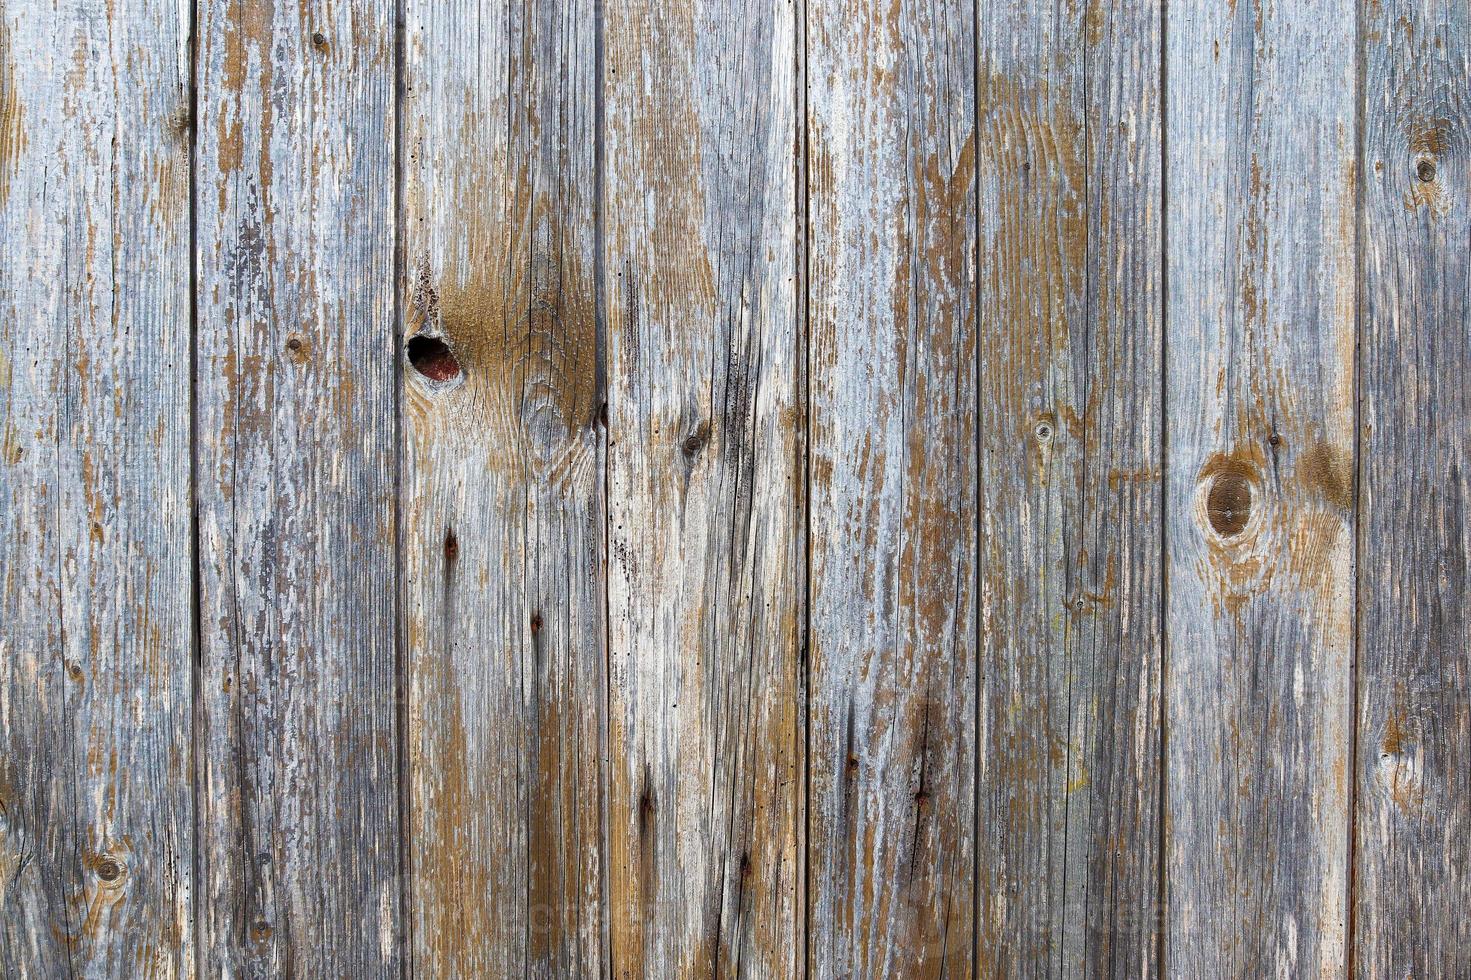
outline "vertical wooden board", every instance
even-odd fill
[[[409,668],[410,859],[414,971],[431,976],[597,977],[603,972],[600,730],[603,704],[603,464],[596,268],[596,22],[592,0],[535,3],[414,1],[407,8],[405,59],[406,382],[404,592]]]
[[[816,977],[875,976],[970,977],[974,950],[975,595],[976,577],[975,43],[972,5],[952,2],[858,3],[812,0],[807,11],[811,498],[809,974]]]
[[[1169,5],[1167,33],[1167,577],[1167,974],[1186,976],[1343,975],[1347,923],[1350,718],[1354,556],[1355,156],[1355,8],[1348,0],[1237,3],[1191,0]]]
[[[1471,462],[1468,458],[1467,421],[1471,414],[1471,264],[1471,11],[1462,3],[1388,1],[1364,6],[1363,166],[1365,173],[1361,241],[1359,673],[1357,752],[1355,976],[1370,978],[1471,976],[1471,704],[1471,619],[1465,599],[1471,579]]]
[[[199,8],[197,227],[198,298],[196,464],[200,541],[200,823],[203,836],[201,948],[203,973],[258,976],[385,976],[400,964],[395,659],[395,394],[392,272],[394,228],[394,20],[391,4],[327,2],[307,6],[203,0]]]
[[[604,8],[604,284],[608,337],[609,908],[613,975],[620,977],[796,976],[802,951],[803,697],[800,656],[804,557],[802,337],[797,303],[800,245],[797,188],[797,13],[788,0],[667,4],[637,0]]]
[[[1133,1],[1045,7],[1023,2],[984,3],[978,33],[980,305],[980,575],[981,641],[977,867],[978,975],[1141,976],[1156,973],[1160,742],[1162,228],[1160,6]]]
[[[7,976],[192,976],[191,613],[189,438],[189,23],[177,5],[145,3],[99,9],[0,6],[0,974]]]

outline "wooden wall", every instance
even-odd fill
[[[1471,9],[1453,0],[539,0],[0,1],[0,977],[1466,977],[1471,967],[1471,141]]]

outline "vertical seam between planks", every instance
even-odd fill
[[[981,532],[982,528],[981,484],[984,461],[983,447],[984,427],[981,407],[983,350],[982,335],[981,260],[982,238],[980,224],[981,108],[978,83],[980,68],[980,0],[971,3],[972,60],[970,72],[973,123],[972,210],[974,245],[972,294],[975,336],[973,369],[974,453],[973,555],[972,586],[973,647],[972,784],[971,977],[975,976],[979,964],[982,929],[982,909],[979,885],[981,852],[980,841],[981,802],[980,764],[983,703],[981,671],[983,653],[982,562]]]
[[[797,63],[794,75],[794,101],[801,120],[794,120],[799,142],[795,163],[800,212],[798,255],[794,258],[800,277],[797,319],[804,352],[802,386],[803,410],[802,453],[803,483],[803,582],[802,611],[803,633],[800,643],[800,663],[802,695],[803,802],[802,807],[802,943],[800,976],[811,977],[812,883],[811,779],[812,775],[811,706],[813,685],[811,677],[812,623],[812,504],[811,481],[812,411],[812,349],[810,313],[810,224],[808,71],[808,0],[798,0],[799,15],[794,15],[799,36],[794,53]]]
[[[205,976],[203,933],[207,907],[204,876],[205,841],[201,796],[205,755],[199,748],[204,735],[203,710],[202,578],[201,569],[202,554],[199,517],[198,358],[199,314],[198,190],[199,46],[199,6],[193,2],[189,3],[187,23],[188,71],[188,208],[189,266],[187,278],[189,293],[189,465],[188,488],[190,516],[190,563],[191,585],[190,610],[190,742],[191,812],[193,836],[191,860],[191,936],[193,944],[192,968],[196,978]]]
[[[1156,857],[1157,889],[1154,919],[1156,934],[1156,973],[1159,980],[1167,978],[1168,922],[1168,715],[1169,617],[1168,594],[1170,565],[1169,526],[1170,495],[1168,438],[1169,252],[1169,123],[1168,68],[1169,0],[1160,3],[1159,93],[1160,199],[1160,297],[1158,303],[1160,340],[1159,367],[1160,556],[1159,629],[1158,797]]]
[[[601,975],[610,980],[614,973],[611,920],[610,802],[611,784],[611,605],[608,563],[611,518],[609,464],[612,441],[609,406],[607,305],[606,298],[605,158],[605,124],[604,71],[606,22],[603,0],[594,0],[594,264],[595,378],[597,422],[601,424],[601,470],[602,548],[595,560],[600,574],[603,602],[600,635],[603,659],[599,744],[599,857],[600,865],[599,938]]]
[[[396,932],[400,949],[399,976],[413,976],[413,882],[410,847],[411,792],[409,750],[409,662],[403,619],[404,541],[402,515],[404,453],[402,348],[404,271],[403,206],[403,136],[405,73],[405,0],[393,0],[393,164],[392,211],[393,233],[393,311],[390,329],[394,435],[393,524],[394,581],[393,586],[393,623],[395,647],[395,703],[397,802],[399,923]]]
[[[1355,3],[1355,186],[1353,190],[1355,215],[1354,268],[1354,331],[1355,337],[1353,371],[1354,408],[1353,485],[1353,629],[1350,653],[1349,741],[1348,816],[1348,856],[1345,937],[1345,977],[1352,980],[1356,973],[1357,816],[1359,767],[1358,761],[1360,611],[1360,566],[1362,515],[1362,399],[1361,378],[1363,323],[1363,270],[1365,159],[1365,117],[1366,46],[1362,3]]]

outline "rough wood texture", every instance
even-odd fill
[[[1361,348],[1359,715],[1357,758],[1355,975],[1362,978],[1471,977],[1471,668],[1471,617],[1465,598],[1471,582],[1471,464],[1467,437],[1471,408],[1471,87],[1471,12],[1464,3],[1388,1],[1365,6]]]
[[[1343,976],[1347,923],[1351,665],[1354,607],[1355,9],[1347,0],[1239,3],[1193,0],[1169,5],[1167,34],[1167,556],[1167,975],[1196,977]]]
[[[394,25],[391,3],[325,2],[312,7],[204,0],[199,11],[197,184],[198,306],[196,433],[200,550],[200,826],[206,848],[201,865],[201,972],[207,976],[382,976],[396,972],[400,956],[395,675],[395,387],[392,315]]]
[[[800,233],[797,188],[797,12],[784,0],[726,0],[674,5],[638,0],[605,7],[604,290],[608,337],[609,912],[615,977],[794,976],[802,951],[803,699],[800,658],[803,587],[802,337],[797,308]]]
[[[817,976],[965,977],[972,975],[975,752],[976,403],[974,22],[969,4],[902,4],[815,0],[808,5],[808,171],[810,266],[811,505],[809,975]]]
[[[1051,7],[1021,2],[982,5],[978,96],[980,121],[980,512],[981,627],[977,974],[983,976],[1151,976],[1156,974],[1160,750],[1162,202],[1159,4],[1130,2]]]
[[[189,258],[188,21],[176,4],[102,10],[77,5],[4,4],[0,6],[0,976],[187,976],[191,973],[194,839],[190,782],[191,570],[189,499]]]
[[[596,977],[603,973],[601,751],[603,696],[603,462],[595,239],[596,21],[591,0],[534,3],[415,1],[408,4],[405,48],[405,331],[411,335],[405,367],[404,596],[409,671],[410,859],[414,971],[425,976]],[[449,346],[453,361],[425,353],[431,337]]]

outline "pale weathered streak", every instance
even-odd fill
[[[0,975],[7,977],[192,976],[193,830],[190,791],[191,594],[189,492],[189,346],[188,19],[177,4],[152,3],[123,9],[0,3]]]
[[[808,184],[810,225],[811,555],[810,976],[968,977],[973,971],[976,709],[975,604],[976,570],[975,25],[970,4],[812,1],[808,4]]]
[[[1355,8],[1351,0],[1184,1],[1167,5],[1167,422],[1167,923],[1166,974],[1192,977],[1343,976],[1347,927],[1350,712],[1353,600]]]
[[[1365,978],[1471,977],[1471,607],[1471,429],[1471,8],[1459,0],[1365,3],[1361,347],[1359,709],[1357,757],[1355,976]]]
[[[601,776],[603,685],[603,469],[595,250],[596,22],[592,0],[525,3],[500,0],[410,0],[405,35],[405,255],[402,300],[404,334],[447,342],[459,365],[405,362],[403,594],[409,670],[410,861],[413,971],[428,977],[597,977],[603,974]]]
[[[802,336],[798,314],[797,10],[786,0],[633,0],[604,7],[604,296],[608,337],[609,883],[612,970],[614,977],[789,977],[801,970],[803,733],[800,653],[803,585]]]
[[[979,78],[980,522],[981,624],[977,974],[981,976],[1154,976],[1157,972],[1161,554],[1161,175],[1160,5],[1149,0],[1049,6],[1019,0],[981,5]]]
[[[206,0],[200,5],[196,179],[198,265],[197,458],[201,608],[200,730],[201,966],[205,976],[381,977],[397,972],[400,955],[395,697],[394,356],[392,307],[394,22],[392,3],[334,0],[311,6]]]

